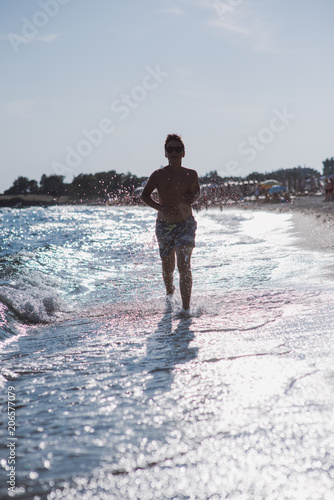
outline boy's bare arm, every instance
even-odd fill
[[[153,192],[157,187],[157,173],[156,171],[151,174],[151,175],[146,184],[141,195],[141,198],[143,202],[152,208],[158,211],[161,210],[161,205],[155,201],[153,200],[151,196]]]
[[[185,194],[184,199],[185,199],[187,203],[192,204],[199,198],[200,194],[200,188],[199,183],[198,176],[196,172],[194,172],[194,179],[189,192]]]
[[[164,205],[160,205],[162,204],[156,202],[151,196],[153,192],[157,187],[158,181],[158,176],[159,176],[157,172],[153,172],[153,173],[146,184],[142,193],[141,198],[145,204],[161,213],[165,216],[174,216],[179,214],[178,209],[172,204]]]

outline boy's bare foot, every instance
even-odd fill
[[[181,316],[179,317],[189,318],[191,314],[190,313],[190,309],[185,309],[182,307],[179,314]]]

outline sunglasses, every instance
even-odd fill
[[[175,151],[176,153],[180,153],[183,152],[183,148],[184,147],[180,146],[171,147],[173,146],[168,146],[165,148],[167,153],[171,153]]]

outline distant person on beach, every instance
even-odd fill
[[[168,160],[168,165],[152,173],[142,192],[141,198],[146,204],[157,211],[156,232],[162,264],[162,274],[169,303],[174,293],[173,277],[175,266],[175,255],[180,278],[179,284],[182,303],[181,313],[189,314],[192,285],[191,260],[192,251],[195,245],[195,233],[197,225],[192,213],[192,205],[198,198],[200,194],[200,187],[196,171],[182,166],[182,160],[185,155],[185,148],[182,140],[177,134],[168,134],[165,143],[165,155]],[[151,195],[156,188],[158,195],[158,203],[153,199]]]
[[[333,198],[334,186],[333,178],[326,178],[325,181],[325,201],[332,201]]]

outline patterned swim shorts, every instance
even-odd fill
[[[159,246],[160,257],[163,258],[167,257],[174,247],[179,246],[186,246],[195,247],[195,235],[197,223],[192,215],[185,220],[179,223],[171,224],[157,220],[156,223],[156,234]]]

